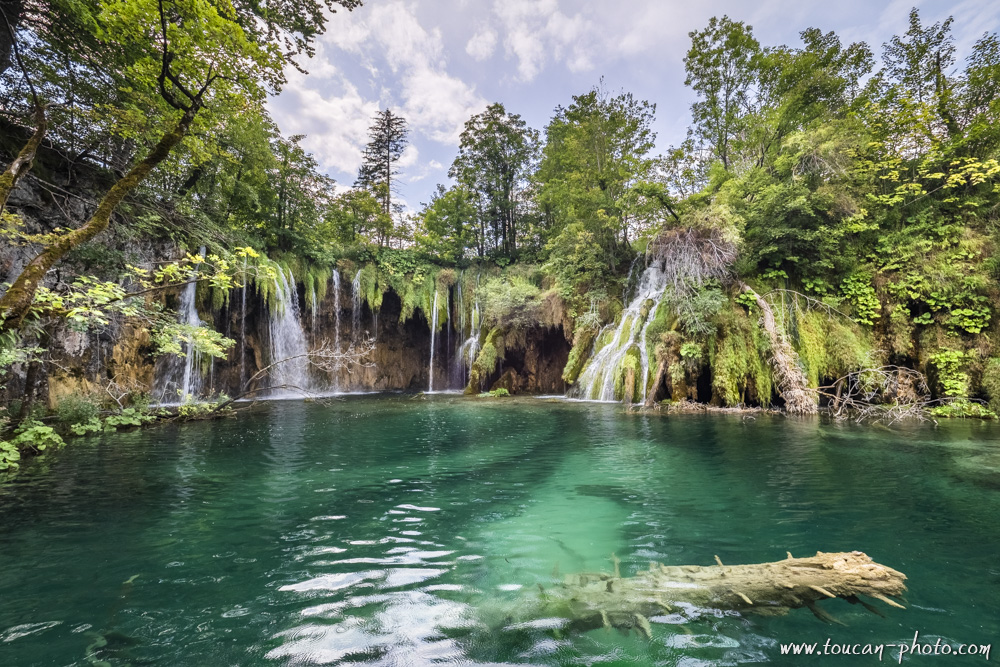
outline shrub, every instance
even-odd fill
[[[30,448],[40,452],[50,447],[59,448],[65,445],[64,441],[53,428],[33,419],[26,419],[15,431],[15,437],[11,440],[11,444],[20,449]]]
[[[540,293],[539,288],[524,278],[516,276],[505,277],[504,276],[486,279],[477,289],[477,297],[482,305],[484,321],[487,325],[519,328],[534,325],[538,320],[539,303],[536,299]]]
[[[16,445],[10,442],[4,440],[0,440],[0,471],[14,470],[19,467],[20,454]]]
[[[94,397],[87,395],[72,394],[63,398],[55,407],[54,416],[62,431],[76,433],[75,427],[87,424],[100,416],[100,405]]]

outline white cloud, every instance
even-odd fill
[[[445,168],[441,163],[436,160],[431,160],[423,165],[416,165],[414,169],[409,170],[406,179],[406,183],[417,183],[424,180],[429,176],[435,174],[440,177],[444,176]]]
[[[569,15],[561,11],[557,0],[495,0],[492,11],[505,31],[504,45],[507,56],[516,59],[519,78],[522,82],[531,82],[544,70],[549,61],[560,62],[572,72],[588,71],[594,68],[591,53],[607,53],[602,47],[601,28],[588,16],[596,9],[596,3],[572,3],[573,8],[583,6],[583,10]]]
[[[403,83],[403,94],[405,101],[403,112],[411,127],[416,128],[435,141],[451,145],[457,145],[466,120],[471,116],[484,110],[487,103],[461,79],[430,68],[419,68],[410,73]]]
[[[401,169],[426,176],[431,171],[419,165],[420,155],[419,145],[428,140],[456,146],[465,121],[487,105],[472,85],[448,72],[444,42],[440,28],[423,26],[417,16],[415,3],[396,0],[346,13],[338,13],[331,24],[331,30],[317,43],[317,56],[306,64],[311,73],[308,78],[292,71],[284,92],[269,105],[283,132],[307,134],[305,145],[326,168],[349,173],[356,173],[372,118],[378,109],[389,107],[406,119],[410,133],[410,142],[399,164]],[[334,64],[339,59],[347,60],[362,77],[349,80]],[[489,39],[485,38],[479,48],[486,49]],[[493,32],[493,49],[497,38]]]
[[[307,135],[304,145],[326,167],[349,173],[356,172],[361,162],[361,152],[367,140],[367,131],[370,119],[378,107],[374,101],[365,100],[354,85],[340,75],[326,76],[324,86],[317,87],[314,80],[297,75],[291,75],[283,93],[270,101],[269,106],[284,135],[301,134]]]
[[[419,151],[415,145],[409,143],[405,148],[397,164],[399,168],[404,169],[408,167],[411,167],[417,164],[419,157]]]
[[[1000,4],[995,0],[888,0],[843,0],[837,3],[804,3],[799,0],[763,0],[751,6],[740,0],[705,0],[685,3],[662,0],[622,0],[613,4],[589,0],[378,0],[350,12],[338,12],[317,44],[317,58],[303,63],[311,73],[307,79],[291,71],[286,91],[270,104],[283,132],[308,134],[305,144],[327,168],[355,174],[375,110],[388,107],[408,120],[411,146],[400,182],[405,195],[415,201],[428,198],[426,191],[450,163],[465,120],[486,107],[486,99],[500,101],[540,129],[556,105],[568,103],[568,96],[596,83],[597,75],[604,75],[610,90],[626,89],[659,104],[657,126],[663,146],[682,140],[692,94],[683,84],[683,56],[689,46],[688,31],[704,29],[710,17],[726,15],[750,23],[763,44],[798,44],[798,32],[810,26],[836,31],[845,42],[865,39],[878,55],[883,42],[906,27],[908,8],[916,3],[926,24],[955,15],[954,33],[961,58],[982,32],[1000,30]]]
[[[470,38],[466,45],[466,53],[475,60],[480,62],[489,58],[493,55],[497,44],[497,33],[491,29],[486,29],[477,33]]]
[[[384,61],[395,80],[382,91],[383,106],[401,106],[399,112],[407,121],[412,133],[424,135],[434,141],[456,144],[464,123],[469,116],[485,107],[486,103],[475,91],[475,87],[448,72],[441,29],[426,29],[417,18],[414,5],[397,0],[376,6],[364,16],[359,25],[350,26],[345,37],[336,38],[345,48],[357,50],[368,62],[369,72],[378,73],[377,62]]]

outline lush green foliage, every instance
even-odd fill
[[[480,398],[501,398],[510,396],[510,392],[505,388],[501,387],[487,392],[483,392],[477,395]]]

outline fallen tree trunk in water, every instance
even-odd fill
[[[650,632],[649,617],[677,612],[675,605],[692,605],[702,608],[780,616],[792,609],[807,607],[824,622],[839,622],[817,605],[820,600],[838,597],[881,616],[879,610],[858,596],[866,596],[894,607],[903,608],[895,599],[905,591],[905,574],[877,563],[860,551],[845,553],[817,553],[815,557],[787,559],[769,563],[724,566],[718,558],[715,566],[667,566],[656,563],[632,577],[620,577],[616,560],[614,574],[597,573],[568,575],[562,584],[547,589],[540,587],[540,596],[531,615],[568,619],[566,628],[579,631],[610,627],[626,630],[635,629],[648,636]]]

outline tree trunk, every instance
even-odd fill
[[[192,105],[183,115],[172,130],[164,134],[149,154],[111,187],[88,222],[81,227],[63,236],[40,252],[23,270],[0,300],[0,333],[18,329],[30,308],[37,288],[46,274],[68,251],[93,238],[108,227],[111,215],[124,198],[138,186],[184,137],[201,105]]]
[[[610,627],[626,630],[635,628],[649,637],[649,617],[677,612],[675,605],[693,605],[702,608],[780,616],[792,609],[807,607],[822,621],[839,622],[816,605],[826,598],[840,598],[880,615],[877,608],[857,597],[863,595],[897,608],[903,607],[891,598],[899,598],[906,590],[904,574],[876,562],[860,551],[841,553],[817,553],[815,557],[793,558],[768,563],[725,566],[716,556],[717,566],[667,566],[656,563],[632,577],[620,577],[616,558],[614,574],[596,573],[567,575],[561,584],[541,590],[537,600],[522,606],[515,616],[522,617],[567,619],[569,628],[579,631]]]
[[[36,387],[42,364],[37,360],[32,360],[28,365],[25,378],[23,396],[17,419],[19,423],[27,419],[35,402],[36,392]]]
[[[654,407],[660,385],[666,373],[667,368],[665,362],[660,361],[657,366],[652,386],[648,391],[644,406],[648,408]]]
[[[0,213],[5,209],[10,195],[21,178],[30,171],[34,158],[47,130],[47,121],[44,105],[37,105],[34,112],[35,131],[16,157],[0,177]]]
[[[951,111],[948,105],[951,97],[951,88],[945,75],[942,70],[941,57],[940,52],[937,52],[935,62],[936,67],[935,76],[935,81],[937,108],[939,114],[946,126],[949,136],[952,140],[959,139],[962,135],[962,130]]]
[[[801,415],[816,414],[818,410],[816,393],[810,390],[807,380],[800,367],[798,355],[777,328],[773,312],[769,304],[747,285],[740,283],[741,289],[754,297],[756,302],[762,313],[761,322],[770,339],[772,351],[771,362],[775,372],[778,391],[785,403],[787,413]]]

